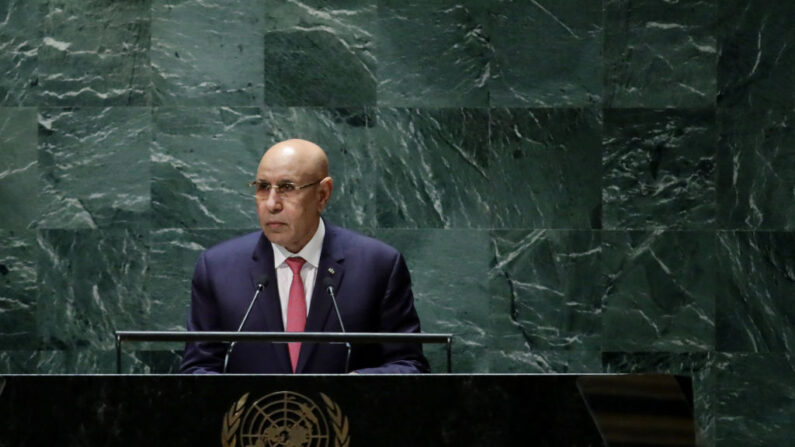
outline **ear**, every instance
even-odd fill
[[[325,177],[319,184],[317,189],[318,191],[318,211],[322,212],[330,199],[333,189],[333,181],[331,177]]]

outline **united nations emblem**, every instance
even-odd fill
[[[244,394],[238,401],[234,403],[224,417],[222,425],[222,447],[325,447],[348,447],[350,441],[348,421],[337,404],[324,394],[319,392],[323,404],[322,408],[306,396],[291,391],[282,391],[269,394],[246,406],[249,393]]]

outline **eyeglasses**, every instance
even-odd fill
[[[291,182],[284,182],[277,185],[273,185],[267,182],[255,180],[249,183],[249,186],[255,187],[256,191],[255,194],[259,197],[268,197],[273,189],[281,198],[288,197],[298,191],[313,186],[318,185],[323,180],[320,180],[310,183],[304,185],[298,186]]]

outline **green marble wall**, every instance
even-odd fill
[[[198,252],[221,240],[256,228],[253,200],[247,186],[264,147],[291,136],[313,139],[327,148],[337,184],[327,219],[389,241],[408,256],[424,330],[454,332],[457,372],[675,372],[694,376],[701,446],[788,445],[795,436],[790,422],[795,414],[795,54],[795,3],[770,0],[421,0],[189,0],[166,2],[159,0],[0,0],[0,373],[101,373],[114,371],[113,329],[184,329],[190,276]],[[172,371],[179,353],[142,346],[125,354],[125,369],[131,372]],[[428,351],[437,369],[442,366],[442,352]]]

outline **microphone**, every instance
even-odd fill
[[[244,325],[247,320],[255,302],[259,294],[268,283],[268,276],[264,274],[257,279],[255,292],[252,299],[236,332],[241,332]],[[229,345],[225,354],[222,373],[226,373],[228,365],[228,361],[236,342],[232,341]]]
[[[334,280],[330,277],[324,277],[323,283],[332,300],[333,305],[341,328],[342,333],[346,333],[343,323],[335,295],[334,290]],[[349,369],[350,358],[351,354],[351,345],[349,342],[345,342],[347,350],[346,360],[345,365],[345,373],[347,373]]]

